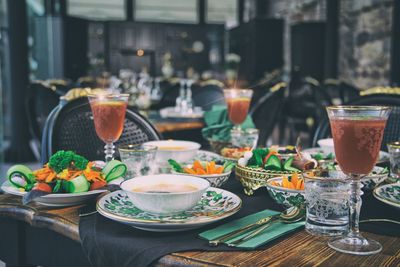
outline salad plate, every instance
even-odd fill
[[[222,189],[210,187],[203,195],[201,199],[196,206],[189,210],[183,212],[167,215],[155,214],[143,211],[136,207],[130,200],[124,191],[116,191],[109,194],[105,195],[98,200],[96,207],[98,212],[105,217],[118,222],[143,230],[157,232],[173,232],[184,231],[201,227],[208,224],[224,219],[236,213],[241,208],[242,202],[238,196],[228,191]]]
[[[50,194],[36,198],[35,202],[46,206],[59,207],[63,207],[77,205],[84,203],[89,200],[94,198],[98,195],[108,190],[93,190],[89,191],[80,193],[64,193]],[[29,192],[21,191],[15,187],[11,185],[9,181],[5,181],[0,188],[6,193],[19,196],[23,196]]]
[[[384,203],[392,206],[396,208],[400,209],[400,183],[396,183],[394,184],[388,184],[377,187],[373,192],[374,197],[380,201]]]

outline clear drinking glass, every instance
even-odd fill
[[[332,173],[332,172],[321,170],[311,170],[303,173],[305,184],[306,214],[306,222],[305,229],[311,234],[319,236],[336,236],[345,234],[348,230],[349,216],[349,207],[348,203],[349,189],[349,184],[346,180],[346,176],[341,172],[336,171]]]
[[[235,126],[235,128],[241,129],[240,125],[244,122],[247,116],[249,110],[252,94],[253,96],[253,91],[249,89],[224,89],[224,96],[227,104],[228,110],[228,115],[230,120]]]
[[[396,141],[388,144],[388,149],[390,161],[390,176],[396,179],[399,179],[400,177],[400,141]]]
[[[155,158],[157,147],[150,145],[128,145],[119,147],[119,151],[122,162],[127,165],[127,173],[125,177],[127,179],[133,178],[138,176],[149,175],[154,173],[156,166],[155,162]]]
[[[106,162],[110,161],[114,158],[115,146],[112,144],[119,139],[122,133],[124,125],[125,117],[129,94],[120,94],[108,93],[106,94],[92,94],[88,95],[88,97],[93,115],[95,127],[96,132],[98,136],[105,144],[105,160]]]
[[[361,189],[362,185],[360,180],[371,172],[378,158],[386,122],[390,112],[390,107],[374,106],[332,106],[327,108],[334,144],[336,159],[342,171],[347,175],[350,182],[350,195],[349,199],[350,211],[350,216],[349,220],[350,228],[346,236],[331,240],[327,244],[332,248],[341,252],[358,255],[369,255],[377,253],[382,250],[382,245],[373,240],[365,238],[359,233],[359,215],[362,202],[361,197],[362,192]]]

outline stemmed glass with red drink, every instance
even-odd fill
[[[224,94],[228,109],[228,116],[230,120],[235,126],[236,129],[241,129],[240,125],[244,122],[247,116],[249,109],[252,95],[254,91],[247,89],[225,89]]]
[[[93,115],[95,127],[96,132],[98,136],[105,144],[105,161],[107,162],[112,160],[115,151],[113,143],[117,141],[120,137],[123,130],[126,111],[129,95],[127,94],[116,94],[110,93],[108,94],[92,94],[88,96],[91,108]]]
[[[333,137],[336,159],[342,171],[347,175],[350,182],[350,197],[349,201],[350,209],[350,216],[349,220],[350,228],[346,236],[331,240],[328,244],[332,248],[338,251],[358,255],[369,255],[377,253],[382,250],[382,246],[376,241],[363,237],[359,232],[359,215],[362,202],[361,197],[361,179],[371,172],[378,158],[384,131],[390,111],[390,107],[374,106],[332,106],[327,108],[329,118]]]

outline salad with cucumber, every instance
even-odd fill
[[[55,193],[80,193],[93,190],[104,189],[110,183],[115,183],[122,179],[125,174],[127,169],[126,165],[117,160],[113,160],[106,163],[102,161],[89,161],[85,158],[71,151],[65,151],[61,150],[54,154],[42,168],[34,171],[28,167],[23,165],[13,165],[7,172],[7,179],[12,186],[23,192],[41,192],[40,195]]]
[[[258,148],[251,151],[245,152],[244,156],[238,160],[238,165],[243,167],[256,168],[261,168],[266,170],[275,171],[279,171],[300,172],[301,168],[296,163],[298,160],[293,156],[288,157],[284,159],[277,150],[273,149],[265,148]]]

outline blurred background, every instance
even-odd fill
[[[64,102],[74,97],[70,90],[76,88],[111,88],[132,94],[130,106],[145,111],[156,110],[175,105],[182,78],[195,86],[214,85],[220,88],[250,88],[254,90],[253,105],[279,83],[284,83],[284,93],[279,98],[280,108],[269,112],[270,102],[263,102],[263,109],[252,113],[257,128],[268,127],[261,145],[272,144],[291,145],[299,134],[312,146],[312,138],[325,114],[323,107],[329,104],[346,103],[363,95],[381,93],[399,94],[396,88],[400,81],[400,1],[393,0],[142,0],[0,0],[0,97],[2,105],[0,112],[0,162],[36,161],[40,156],[41,135],[47,116],[64,95]],[[166,133],[163,138],[191,139],[193,135],[186,133]]]

